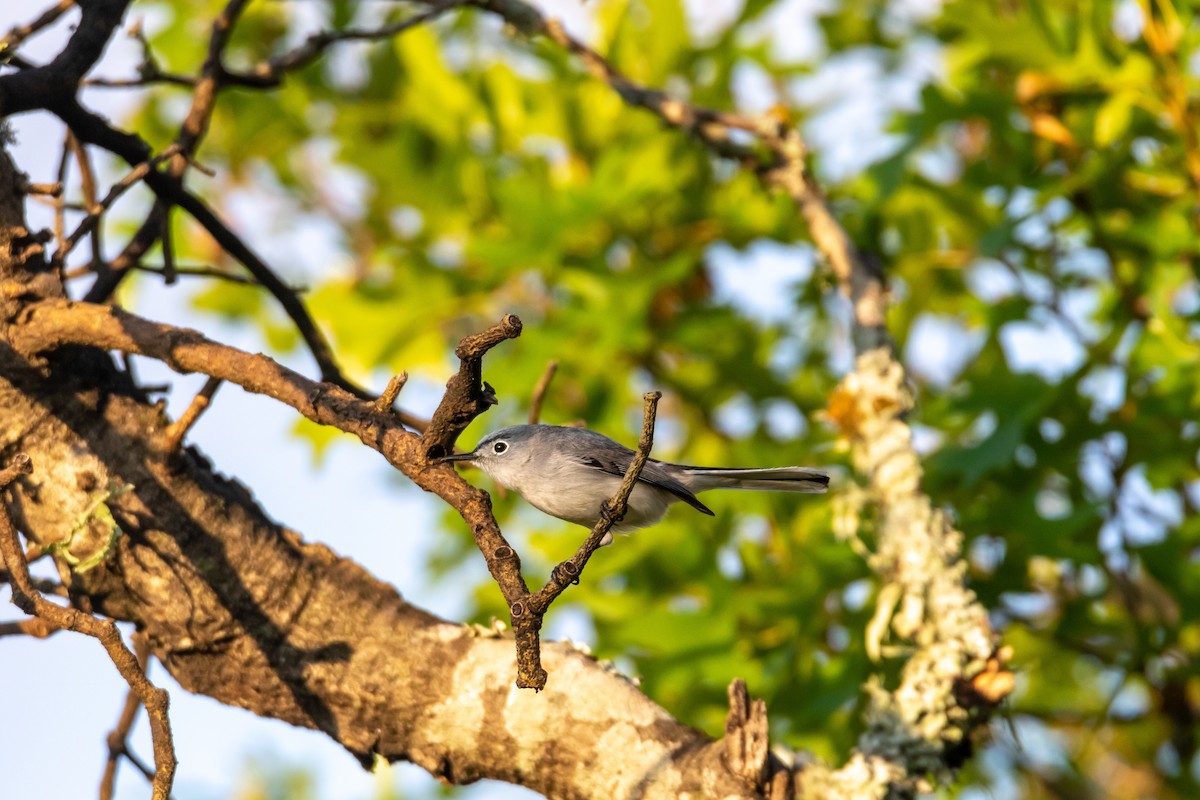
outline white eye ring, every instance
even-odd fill
[[[505,452],[509,448],[506,442],[501,441],[495,443],[492,448],[494,453],[501,454]]]

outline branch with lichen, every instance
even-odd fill
[[[1012,689],[1013,676],[1002,668],[1006,653],[998,651],[985,609],[965,583],[965,563],[961,558],[962,535],[919,488],[922,471],[904,416],[913,406],[902,367],[884,347],[866,352],[831,397],[827,415],[837,425],[849,447],[855,468],[868,479],[867,491],[842,498],[837,528],[849,537],[857,534],[860,510],[868,501],[877,508],[877,548],[867,556],[870,567],[883,580],[872,625],[868,629],[867,649],[875,660],[886,656],[883,644],[888,628],[910,648],[897,688],[889,691],[876,681],[868,685],[867,727],[850,762],[836,770],[820,765],[807,767],[797,778],[801,796],[910,797],[933,789],[930,778],[944,783],[965,757],[970,733]]]

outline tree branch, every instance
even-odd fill
[[[205,228],[228,254],[244,265],[254,278],[272,294],[291,318],[317,363],[323,379],[364,397],[366,393],[342,375],[327,341],[294,291],[283,282],[242,239],[229,228],[201,199],[184,188],[179,178],[151,169],[144,176],[145,182],[161,200],[184,209]],[[133,167],[146,162],[150,156],[149,146],[137,136],[116,130],[105,121],[73,102],[55,111],[81,140],[101,147],[121,157]],[[158,232],[151,231],[154,239]]]
[[[221,383],[221,379],[210,377],[205,383],[181,416],[165,428],[160,440],[163,451],[170,454],[178,452],[187,433],[207,408]]]
[[[153,783],[153,800],[168,800],[176,765],[168,714],[168,694],[148,681],[135,656],[125,645],[114,623],[102,620],[73,608],[66,608],[47,601],[33,585],[17,533],[4,503],[0,501],[0,553],[11,578],[12,602],[26,613],[43,619],[56,627],[81,632],[99,640],[120,673],[146,708],[149,716],[156,768]],[[31,458],[19,452],[0,473],[0,492],[18,477],[32,472]]]
[[[891,344],[885,328],[886,287],[882,271],[861,256],[830,210],[822,190],[807,168],[807,149],[798,131],[768,114],[757,118],[705,108],[672,97],[663,91],[633,82],[591,47],[569,35],[557,20],[547,18],[523,0],[480,0],[475,4],[496,14],[527,36],[545,36],[579,58],[591,74],[608,83],[627,104],[652,112],[667,125],[692,134],[717,156],[733,159],[755,171],[767,184],[783,188],[796,204],[808,225],[815,244],[834,272],[843,291],[852,302],[856,349],[860,352]],[[759,148],[736,143],[730,133],[734,130],[749,133],[757,140]]]
[[[641,474],[652,448],[657,404],[662,396],[661,392],[656,391],[644,394],[643,424],[638,446],[616,493],[602,508],[600,518],[572,558],[559,564],[553,572],[552,577],[530,600],[530,609],[540,620],[552,602],[572,583],[577,583],[586,564],[616,523],[623,518],[628,509],[628,499]]]
[[[127,757],[148,779],[152,779],[153,773],[147,771],[141,763],[128,748],[128,737],[142,704],[137,693],[131,689],[127,693],[117,723],[105,738],[108,752],[99,792],[100,800],[111,800],[114,794],[117,770],[121,757]],[[147,672],[150,655],[149,646],[144,637],[136,633],[133,638],[134,654],[143,670]]]
[[[60,0],[57,4],[46,9],[34,20],[24,25],[17,25],[11,28],[4,38],[0,40],[0,63],[10,56],[24,41],[55,22],[67,11],[75,5],[74,0]]]
[[[92,0],[81,6],[82,16],[74,32],[61,52],[48,64],[0,76],[0,118],[39,109],[54,109],[65,103],[73,102],[80,81],[99,59],[113,32],[119,25],[130,0]]]
[[[225,72],[223,76],[226,83],[255,88],[273,88],[281,85],[284,74],[304,68],[315,61],[334,44],[347,41],[375,41],[393,37],[412,28],[433,20],[450,9],[467,4],[467,0],[442,0],[432,3],[428,10],[399,21],[372,29],[350,28],[340,30],[322,31],[311,35],[298,47],[279,55],[258,63],[244,73]]]
[[[100,218],[128,189],[142,179],[161,162],[172,157],[179,149],[177,145],[173,145],[163,152],[138,164],[127,174],[113,185],[103,199],[96,203],[93,199],[85,199],[87,214],[75,229],[56,250],[51,259],[52,263],[61,266],[67,256],[84,236],[96,230]]]
[[[493,347],[505,340],[515,338],[521,334],[522,322],[517,316],[508,313],[501,321],[484,332],[463,338],[455,351],[460,360],[460,369],[447,384],[447,390],[422,437],[426,455],[431,459],[437,459],[451,452],[459,435],[479,415],[498,402],[493,388],[482,380],[482,357]]]
[[[29,445],[40,460],[63,460],[63,468],[20,490],[13,499],[22,526],[37,542],[55,538],[78,514],[78,485],[115,481],[135,487],[107,503],[124,532],[109,562],[73,578],[72,592],[90,598],[100,612],[138,624],[166,668],[185,689],[289,723],[323,730],[363,761],[405,759],[456,784],[487,778],[511,781],[568,800],[638,796],[647,800],[681,795],[759,798],[763,789],[725,767],[725,747],[673,719],[625,679],[566,645],[546,644],[540,656],[556,678],[540,695],[513,686],[514,643],[443,622],[407,602],[357,565],[272,523],[243,487],[212,472],[207,463],[186,450],[169,460],[147,438],[164,425],[157,409],[121,392],[107,392],[101,407],[89,406],[80,394],[78,369],[22,366],[15,349],[40,341],[123,348],[161,359],[181,370],[206,367],[249,389],[276,397],[317,421],[355,431],[421,486],[444,497],[473,520],[487,508],[487,495],[463,482],[449,467],[424,462],[420,439],[387,414],[335,387],[307,380],[269,361],[207,341],[197,333],[156,325],[111,308],[48,300],[34,303],[14,324],[0,328],[0,404],[12,419],[38,414],[37,435],[0,425],[0,449]],[[50,416],[40,411],[49,391],[56,397]],[[87,351],[66,347],[60,358]]]

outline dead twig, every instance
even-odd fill
[[[115,624],[110,620],[103,620],[74,608],[59,606],[45,599],[31,581],[24,553],[5,504],[0,501],[0,554],[9,572],[13,603],[27,614],[41,618],[58,627],[81,632],[99,640],[115,666],[148,711],[154,749],[155,769],[152,794],[154,800],[169,800],[176,764],[168,714],[169,695],[149,682],[136,657],[126,646]],[[19,452],[0,473],[0,491],[21,475],[32,473],[32,463],[27,455]]]
[[[161,231],[160,243],[163,259],[163,263],[161,271],[165,284],[172,285],[177,281],[177,268],[175,263],[173,237],[170,220],[171,208],[170,204],[155,204],[155,211],[161,216],[158,223]]]
[[[485,331],[462,339],[455,351],[460,360],[459,372],[447,383],[447,390],[422,436],[426,454],[430,460],[435,460],[451,452],[455,441],[468,424],[491,406],[498,402],[493,388],[482,380],[482,358],[493,347],[505,340],[518,337],[521,333],[522,323],[516,315],[507,314],[500,322]]]
[[[178,452],[187,433],[210,404],[212,399],[222,382],[221,378],[209,377],[182,415],[163,430],[161,441],[161,449],[168,455]]]
[[[408,381],[409,377],[407,371],[403,371],[392,377],[389,382],[382,395],[377,398],[373,405],[376,412],[382,413],[386,411],[392,411],[395,402],[400,392]]]
[[[64,191],[54,199],[54,240],[56,244],[56,250],[62,250],[65,246],[66,231],[65,231],[67,203],[65,193],[65,189],[70,161],[72,135],[68,129],[65,135],[60,153],[57,171],[57,181],[60,186],[64,187]]]
[[[550,360],[545,370],[535,387],[532,395],[530,404],[529,423],[536,424],[539,420],[544,399],[550,384],[556,373],[558,366],[558,361]]]
[[[159,83],[163,83],[194,87],[199,79],[167,73],[163,71],[155,58],[140,21],[137,21],[128,28],[128,35],[140,44],[142,52],[142,60],[137,67],[138,77],[131,79],[119,79],[89,78],[82,81],[81,85],[108,88],[123,88],[140,87]]]
[[[97,183],[90,156],[86,149],[68,129],[66,141],[74,157],[80,173],[80,187],[83,203],[83,208],[90,214],[97,208]],[[103,247],[101,237],[101,228],[94,224],[90,230],[90,241],[93,261],[102,260]],[[64,261],[53,261],[61,267]]]
[[[100,800],[111,800],[114,794],[117,769],[122,756],[126,757],[148,780],[152,780],[153,774],[128,748],[128,737],[142,704],[137,693],[131,688],[127,693],[118,721],[106,738],[108,752],[99,792]],[[147,671],[150,655],[150,649],[145,637],[135,633],[132,639],[134,653],[143,670]]]
[[[0,623],[0,637],[24,635],[40,639],[47,638],[62,629],[57,626],[39,617]]]
[[[81,84],[88,87],[113,89],[134,88],[140,88],[156,84],[166,84],[190,88],[195,86],[197,79],[186,76],[163,72],[150,72],[134,78],[111,78],[97,77],[84,79]],[[139,74],[143,69],[139,67]]]
[[[34,20],[24,25],[13,26],[0,42],[0,64],[10,59],[13,53],[24,41],[55,22],[67,11],[75,5],[74,0],[60,0],[57,4],[45,10]]]
[[[53,198],[58,198],[62,196],[63,191],[63,187],[61,183],[45,183],[29,182],[23,180],[21,184],[20,189],[23,193],[31,195],[46,196]]]
[[[178,277],[206,277],[238,284],[252,286],[262,286],[255,279],[209,267],[197,266],[185,266],[175,265],[173,274]],[[155,274],[166,277],[167,271],[165,265],[161,266],[138,263],[129,268],[143,272]],[[77,273],[73,270],[68,272],[67,278],[79,277],[81,273]],[[294,292],[301,293],[306,290],[301,287],[290,287]]]

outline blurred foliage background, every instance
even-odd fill
[[[816,171],[853,240],[885,266],[894,294],[889,321],[920,397],[911,422],[927,465],[925,488],[966,533],[971,582],[1014,654],[1019,686],[949,797],[1197,797],[1200,642],[1199,386],[1200,28],[1189,5],[1170,1],[827,2],[598,0],[572,12],[575,27],[629,77],[709,108],[789,114],[807,135]],[[487,12],[465,10],[383,43],[343,44],[272,92],[231,89],[222,95],[200,158],[218,174],[192,183],[242,229],[272,242],[267,259],[298,284],[350,373],[377,386],[401,368],[434,387],[449,374],[455,340],[511,311],[526,321],[526,335],[489,355],[485,374],[504,400],[465,437],[524,420],[533,386],[551,359],[560,363],[541,417],[635,439],[642,390],[665,390],[656,455],[696,464],[842,463],[842,448],[817,413],[851,359],[847,312],[790,202],[623,101],[551,42],[524,40]],[[895,674],[897,662],[870,663],[862,644],[876,589],[854,543],[833,536],[831,502],[817,498],[714,494],[715,520],[677,509],[664,524],[602,550],[562,610],[593,630],[598,654],[641,676],[643,689],[677,716],[714,734],[722,730],[727,683],[740,675],[768,705],[776,739],[839,763],[856,741],[864,680]],[[411,12],[397,3],[252,3],[230,47],[233,69],[297,45],[312,29],[370,25]],[[135,3],[161,68],[186,73],[203,60],[209,23],[224,1]],[[300,347],[296,336],[262,290],[215,281],[194,293],[196,307],[258,328],[277,352]],[[498,514],[537,578],[574,549],[583,533],[503,496]],[[188,92],[169,86],[150,89],[129,125],[160,148],[175,137]],[[448,513],[432,573],[449,577],[477,554],[462,524]],[[222,265],[218,249],[177,215],[179,260]],[[475,621],[504,615],[498,590],[483,582],[474,594]],[[301,425],[318,452],[330,435]]]

